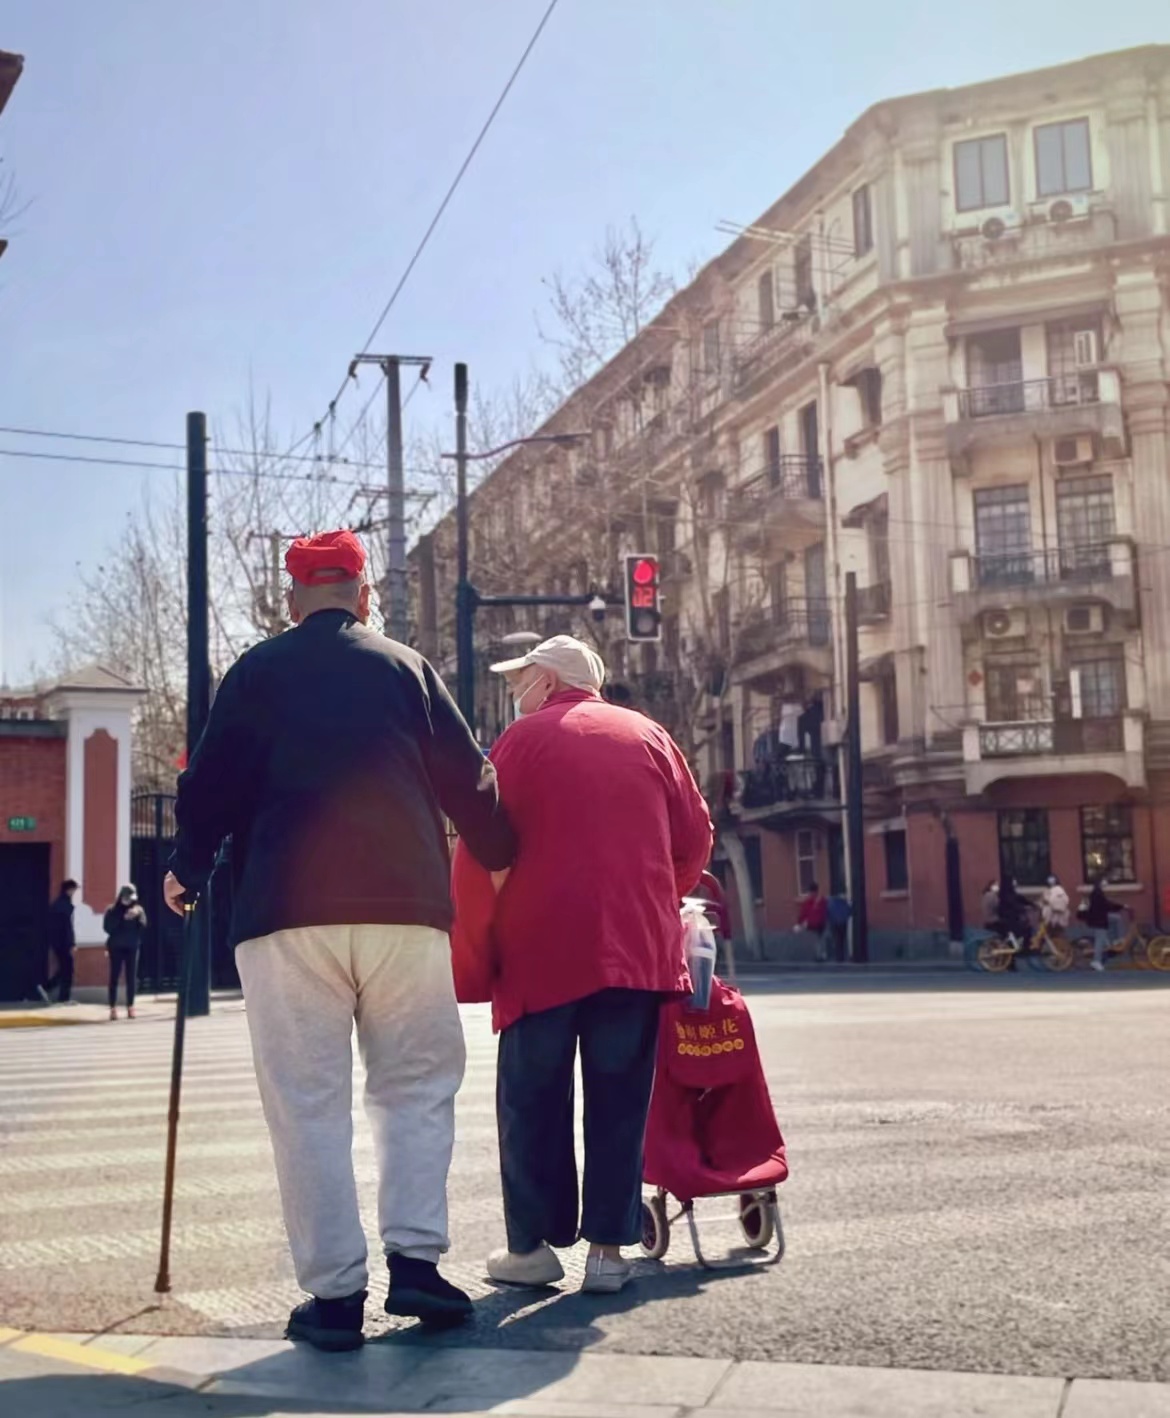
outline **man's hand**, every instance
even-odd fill
[[[168,907],[175,913],[181,917],[184,913],[184,905],[183,898],[186,888],[180,883],[172,872],[168,871],[164,879],[163,888],[164,898]]]

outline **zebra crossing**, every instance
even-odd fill
[[[67,1029],[4,1031],[0,1046],[0,1320],[18,1326],[94,1330],[121,1323],[154,1304],[173,1023],[160,1017]],[[300,1297],[288,1258],[271,1150],[257,1091],[242,1003],[219,1004],[208,1019],[190,1021],[187,1028],[171,1265],[174,1292],[166,1301],[170,1321],[190,1330],[272,1332]],[[481,1261],[486,1248],[502,1239],[494,1119],[494,1045],[485,1008],[465,1010],[469,1070],[457,1107],[457,1143],[451,1190],[453,1253],[446,1272],[479,1294],[487,1290]],[[361,1101],[362,1078],[355,1047],[355,1170],[370,1247],[372,1295],[384,1284],[376,1226],[376,1190],[372,1141]],[[68,1326],[61,1320],[61,1298],[67,1297]]]

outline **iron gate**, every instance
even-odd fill
[[[146,907],[148,925],[139,963],[139,981],[144,992],[157,993],[175,991],[178,985],[182,940],[182,920],[165,906],[162,886],[175,838],[174,794],[138,792],[131,797],[131,876]],[[239,979],[235,968],[234,953],[228,942],[231,910],[231,873],[223,852],[201,904],[208,912],[211,941],[211,982],[214,989],[239,989]]]

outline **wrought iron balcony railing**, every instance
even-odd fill
[[[1037,551],[1025,550],[980,555],[975,558],[975,583],[980,588],[1102,580],[1112,577],[1112,552],[1109,543],[1090,543]]]
[[[979,385],[958,391],[959,417],[964,420],[1043,412],[1055,409],[1098,403],[1100,399],[1100,383],[1097,370],[1078,370],[1041,379],[1004,382]]]
[[[1124,746],[1124,721],[1119,715],[1110,717],[986,723],[979,727],[979,748],[981,758],[1090,754],[1121,751]]]
[[[741,772],[741,805],[746,811],[786,804],[839,801],[840,795],[838,772],[835,759],[793,754],[785,758],[777,757],[762,765]]]
[[[767,462],[744,481],[731,490],[731,501],[742,510],[757,512],[771,499],[799,499],[817,501],[823,500],[824,481],[821,460],[814,454],[786,454]]]

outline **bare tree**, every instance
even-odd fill
[[[608,228],[588,267],[567,277],[558,271],[545,280],[552,323],[548,330],[537,321],[540,338],[557,352],[562,393],[567,394],[581,387],[601,366],[639,334],[641,330],[677,289],[673,278],[653,265],[654,241],[646,236],[633,216],[623,228]]]

